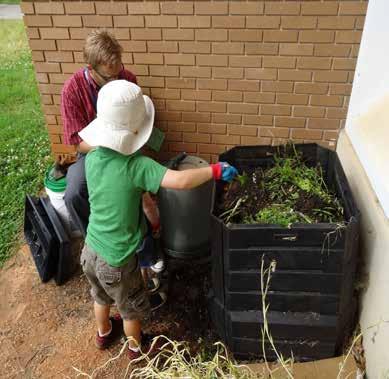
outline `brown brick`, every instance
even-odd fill
[[[360,43],[362,34],[362,31],[337,31],[336,34],[335,42],[338,43]]]
[[[284,29],[299,29],[297,30],[306,29],[315,29],[317,25],[317,19],[316,17],[304,16],[282,16],[281,19],[281,27]]]
[[[259,81],[253,80],[228,80],[228,89],[234,91],[232,90],[245,91],[258,91],[259,89]]]
[[[34,27],[29,27],[31,28],[26,28],[27,37],[30,39],[39,39],[40,37],[39,33],[39,29]]]
[[[244,101],[248,103],[266,103],[273,104],[275,101],[275,94],[273,93],[250,92],[245,92],[244,95]]]
[[[257,104],[239,103],[229,103],[227,108],[229,113],[249,114],[257,114],[258,112],[258,106]]]
[[[225,113],[227,107],[225,102],[217,102],[211,101],[203,102],[199,101],[198,103],[197,101],[197,111],[204,112],[223,113]]]
[[[227,88],[227,80],[225,79],[198,79],[197,82],[198,89],[209,89],[222,90],[226,90]]]
[[[281,43],[279,49],[280,55],[305,56],[309,56],[313,55],[314,47],[314,45],[310,44],[300,44],[292,43],[294,44],[288,43]]]
[[[228,56],[216,55],[197,55],[196,57],[196,61],[197,65],[202,66],[220,66],[220,67],[229,65],[228,64]]]
[[[348,72],[346,71],[318,71],[314,73],[314,81],[317,82],[334,82],[343,83],[347,82],[348,76]]]
[[[66,2],[64,3],[65,7],[65,10],[67,14],[78,14],[82,15],[89,14],[95,14],[95,11],[94,2],[83,1],[79,1],[77,2]]]
[[[160,76],[175,77],[179,76],[179,67],[177,66],[156,66],[152,65],[154,66],[150,66],[150,75],[155,76]]]
[[[123,64],[128,65],[128,64],[132,64],[134,63],[133,60],[132,53],[124,52],[122,55],[122,60]]]
[[[20,4],[21,12],[24,14],[33,14],[35,13],[34,8],[34,4],[29,2],[23,1]]]
[[[145,52],[147,51],[146,42],[144,41],[134,41],[130,40],[128,41],[122,41],[121,43],[124,52]],[[163,46],[164,43],[158,42],[158,46]],[[149,52],[153,52],[153,50],[149,48]],[[154,43],[152,42],[147,42],[150,43]]]
[[[51,134],[62,134],[62,127],[58,125],[49,125],[51,124],[47,125],[48,132]]]
[[[73,16],[67,15],[65,16],[52,16],[53,24],[54,26],[59,27],[81,27],[82,25],[81,16],[77,16],[75,15]]]
[[[277,70],[272,68],[245,68],[245,78],[248,79],[270,80],[275,80],[277,77]]]
[[[245,17],[243,16],[212,16],[212,27],[215,28],[226,28],[230,29],[243,28],[245,27]]]
[[[293,116],[302,117],[324,117],[325,113],[325,108],[321,107],[305,106],[295,106],[293,112]]]
[[[54,40],[29,40],[29,45],[31,49],[33,52],[33,54],[35,50],[40,50],[45,51],[56,50],[56,44]],[[33,60],[37,60],[35,56],[37,55],[33,56]]]
[[[242,79],[244,74],[243,68],[212,68],[212,76],[215,78],[238,79]]]
[[[247,2],[231,2],[230,0],[229,5],[230,9],[229,10],[231,15],[256,15],[263,14],[264,12],[264,5],[263,1]]]
[[[69,28],[70,38],[73,39],[85,39],[93,29],[94,28]],[[127,40],[129,37],[129,33],[127,33]]]
[[[60,65],[57,63],[43,63],[37,62],[34,64],[36,72],[52,73],[56,73],[61,72]]]
[[[332,96],[332,94],[337,95],[347,95],[347,96],[351,95],[352,85],[350,84],[330,84],[330,90],[329,92]]]
[[[163,29],[162,31],[163,39],[168,40],[178,41],[187,40],[192,41],[194,38],[194,30],[192,29]]]
[[[22,18],[24,19],[24,24],[27,26],[37,26],[48,27],[52,26],[51,18],[50,16],[36,15],[26,15]]]
[[[289,1],[287,2],[278,3],[274,2],[266,2],[265,5],[265,13],[269,15],[299,15],[300,13],[300,4],[296,2]]]
[[[83,24],[84,26],[89,27],[113,27],[112,16],[109,16],[89,15],[87,16],[82,16]],[[122,17],[127,17],[125,16],[115,16],[115,18]],[[115,24],[115,26],[120,26],[120,24],[118,25]],[[127,24],[125,24],[125,26],[130,26]]]
[[[323,139],[328,140],[336,141],[338,138],[339,132],[334,130],[332,131],[324,131]]]
[[[45,105],[43,108],[45,114],[50,115],[60,115],[60,107],[57,105]]]
[[[161,13],[163,14],[180,15],[184,15],[193,14],[193,3],[189,2],[188,3],[180,2],[180,3],[172,1],[164,1],[162,2],[161,3]]]
[[[324,44],[317,44],[319,45],[315,45],[314,51],[314,55],[318,56],[339,57],[346,57],[350,56],[351,46],[346,45]]]
[[[75,147],[73,146],[61,144],[51,144],[51,149],[53,153],[64,154],[74,153],[75,151]]]
[[[277,103],[280,104],[302,105],[304,105],[308,104],[309,97],[308,95],[296,94],[277,94]]]
[[[57,84],[62,84],[72,75],[70,74],[49,74],[50,83]]]
[[[261,114],[264,115],[291,115],[291,107],[286,105],[261,105]]]
[[[169,88],[182,88],[193,89],[196,87],[196,83],[195,79],[191,79],[171,78],[166,78],[166,87]]]
[[[334,119],[320,118],[312,118],[308,120],[308,128],[313,129],[338,129],[339,127],[339,120]]]
[[[271,139],[270,138],[260,137],[242,136],[241,139],[241,144],[244,145],[268,145],[271,143]]]
[[[332,68],[336,70],[355,70],[355,68],[357,61],[355,58],[334,58],[333,61],[333,66]]]
[[[327,94],[328,92],[328,88],[329,88],[328,84],[316,83],[296,83],[295,86],[295,91],[296,93],[305,94]]]
[[[53,115],[45,115],[45,119],[47,124],[56,124],[56,117]],[[62,133],[62,130],[61,131]]]
[[[240,143],[240,136],[234,135],[212,135],[212,143],[222,144],[226,144],[239,145]]]
[[[212,45],[212,53],[215,54],[242,54],[244,50],[244,44],[240,42],[213,42]]]
[[[283,138],[288,138],[289,136],[290,130],[289,128],[269,127],[261,127],[259,131],[259,133],[260,137]]]
[[[347,108],[328,108],[327,111],[326,117],[330,119],[346,119],[347,115]]]
[[[226,1],[220,1],[216,2],[195,2],[195,13],[199,15],[227,15],[228,13],[228,2]]]
[[[288,117],[276,116],[275,119],[275,126],[278,127],[298,128],[303,128],[305,127],[306,119],[304,118]]]
[[[178,26],[181,28],[210,28],[211,26],[211,17],[209,16],[178,16]]]
[[[236,135],[253,136],[257,136],[258,134],[258,129],[257,127],[237,125],[228,125],[228,134],[231,135]]]
[[[312,77],[312,72],[308,71],[295,70],[291,70],[281,69],[279,72],[278,79],[282,81],[284,80],[289,81],[311,81]]]
[[[226,125],[217,124],[207,123],[198,123],[197,126],[197,131],[200,133],[221,134],[226,134]]]
[[[63,39],[69,39],[69,33],[67,28],[40,28],[40,34],[42,39],[58,39],[56,40]]]
[[[311,98],[310,104],[312,105],[325,106],[333,106],[338,107],[343,105],[343,96],[331,95],[312,95]]]
[[[231,67],[261,67],[261,57],[253,56],[230,56],[229,59],[229,63]]]
[[[76,64],[70,63],[61,63],[61,68],[62,72],[66,74],[67,73],[73,73],[75,72],[84,66],[84,63],[74,63]]]
[[[193,101],[172,100],[171,100],[166,100],[167,110],[176,111],[195,111],[196,107],[196,103]]]
[[[38,83],[49,83],[49,78],[47,73],[44,73],[36,72],[35,77],[36,75],[36,79]]]
[[[241,102],[243,97],[243,96],[242,92],[234,91],[213,91],[212,95],[212,99],[216,101],[236,102]]]
[[[127,4],[128,6],[128,13],[131,14],[141,14],[146,15],[159,14],[160,12],[159,7],[159,3],[157,2],[145,2],[147,3],[141,2],[132,2],[132,1]]]
[[[278,55],[278,44],[272,43],[252,43],[248,42],[250,43],[245,43],[245,53],[248,55]]]
[[[358,16],[356,19],[355,28],[358,30],[363,30],[365,22],[365,16]]]
[[[221,145],[213,144],[198,144],[199,152],[202,153],[206,153],[217,154],[217,155],[222,153],[226,150],[225,146]]]
[[[133,54],[134,58],[134,62],[137,64],[163,64],[163,54],[155,53],[149,53],[145,54],[139,53],[135,53]]]
[[[31,53],[33,62],[45,61],[42,51],[32,51]],[[31,40],[30,42],[30,47],[31,45]],[[55,48],[54,49],[51,50],[55,50]],[[43,49],[46,50],[48,49]],[[54,45],[55,46],[55,42]]]
[[[261,86],[261,90],[264,92],[293,92],[293,82],[266,81],[262,81]]]
[[[182,77],[186,77],[203,78],[210,78],[211,76],[211,68],[209,67],[180,67],[180,72]]]
[[[152,88],[151,91],[151,95],[153,98],[162,99],[166,99],[179,100],[180,98],[180,90],[176,89],[168,89]]]
[[[162,111],[158,111],[160,112],[156,112],[156,119],[159,121],[181,121],[182,116],[181,113],[182,112],[176,112]]]
[[[170,65],[186,65],[191,66],[195,65],[195,56],[192,54],[164,54],[165,64]]]
[[[46,51],[44,54],[47,62],[73,62],[73,56],[72,52],[68,52],[54,51],[56,52],[50,51]]]
[[[366,14],[368,2],[366,1],[360,2],[362,1],[348,1],[346,2],[342,2],[340,3],[339,14],[342,15],[364,15]]]
[[[238,41],[245,42],[250,41],[257,42],[262,40],[262,31],[260,30],[237,29],[236,29],[233,29],[229,31],[229,37],[230,41]]]
[[[361,46],[357,45],[353,45],[351,48],[350,58],[351,57],[357,58],[359,54],[359,47]]]
[[[98,0],[95,4],[96,10],[96,14],[101,15],[122,15],[127,14],[127,4],[123,2],[98,2]]]
[[[126,67],[128,69],[136,75],[146,76],[149,75],[153,76],[149,71],[149,67],[146,65],[133,65]],[[156,66],[152,66],[150,67],[154,67]]]
[[[193,53],[206,54],[211,52],[211,46],[210,42],[180,42],[179,45],[180,52],[185,53]]]
[[[198,100],[207,101],[211,100],[212,91],[208,90],[188,90],[182,89],[181,92],[181,96],[183,100]]]
[[[64,7],[62,3],[60,2],[53,2],[49,1],[51,2],[36,2],[34,3],[35,7],[35,10],[36,14],[64,14]]]
[[[273,116],[269,115],[260,115],[262,116],[254,115],[244,115],[243,123],[246,125],[251,125],[262,126],[260,125],[272,126],[273,124]]]
[[[120,16],[113,16],[113,21],[115,28],[120,27],[144,27],[144,21],[143,16],[126,16],[122,15]]]
[[[303,2],[301,6],[301,13],[304,15],[337,15],[338,11],[338,2]]]
[[[228,37],[228,31],[224,29],[199,29],[195,30],[195,39],[201,41],[227,41]],[[184,32],[180,29],[180,33]],[[233,30],[229,32],[232,34]]]
[[[305,57],[303,58],[298,58],[297,61],[297,68],[300,69],[316,69],[323,70],[330,69],[331,67],[331,58],[311,57]]]
[[[225,114],[213,114],[212,117],[212,122],[215,123],[221,123],[236,124],[240,124],[241,122],[242,116],[239,114],[227,114],[223,113]]]
[[[295,30],[276,30],[268,31],[270,30],[265,30],[263,36],[263,40],[266,42],[297,42],[298,38],[299,32]],[[313,42],[311,41],[299,41],[302,42]],[[303,31],[299,33],[304,33],[304,31]]]
[[[165,87],[165,79],[158,76],[157,77],[149,76],[139,76],[137,77],[139,86],[144,87],[157,87],[161,88]]]
[[[193,132],[196,130],[196,125],[195,123],[191,123],[173,122],[169,122],[168,126],[168,130],[171,131]]]
[[[303,43],[326,43],[333,42],[335,39],[335,32],[333,31],[301,31],[300,33],[300,37],[299,41]]]
[[[319,130],[298,129],[297,129],[292,129],[291,133],[291,137],[294,138],[302,139],[307,140],[316,140],[321,139],[323,132]]]
[[[168,142],[182,142],[183,140],[183,136],[181,132],[170,132],[170,131],[165,133],[165,141]]]
[[[61,139],[59,134],[49,134],[49,139],[52,144],[59,144],[61,143]]]
[[[136,29],[131,29],[131,38],[135,40],[147,40],[145,41],[152,40],[161,40],[162,36],[161,29],[138,29],[134,28]]]
[[[169,41],[149,41],[148,40],[147,45],[148,52],[170,52],[174,53],[178,52],[178,46],[177,42]],[[140,42],[144,42],[142,41],[137,41]]]
[[[194,143],[180,143],[177,142],[173,143],[169,143],[169,150],[172,151],[180,152],[185,151],[191,153],[196,153],[197,149],[197,145]]]
[[[61,84],[43,84],[39,83],[38,86],[41,94],[60,94],[62,90],[63,85]],[[52,124],[53,122],[47,122]],[[55,119],[54,122],[54,123],[56,123]]]
[[[281,18],[278,16],[247,16],[247,20],[246,25],[247,28],[264,29],[278,29],[280,26]]]
[[[277,68],[295,68],[296,66],[296,58],[294,57],[263,57],[263,67],[266,68],[276,67]]]
[[[201,122],[206,123],[210,122],[211,118],[211,117],[210,113],[190,112],[182,112],[183,121],[188,122]]]
[[[164,16],[158,15],[160,16],[145,16],[145,19],[146,27],[153,28],[176,28],[177,26],[177,17],[175,16]]]
[[[318,18],[318,28],[321,29],[333,29],[337,30],[342,29],[354,29],[355,19],[355,17],[349,16],[336,16],[338,17],[330,16],[324,16]]]

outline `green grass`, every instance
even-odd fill
[[[0,4],[20,4],[21,0],[0,0]]]
[[[40,104],[40,100],[24,28],[22,21],[10,20],[1,20],[0,25],[0,44],[2,48],[0,52],[0,80],[1,84],[0,97],[0,267],[17,247],[22,237],[21,232],[23,223],[24,201],[26,193],[35,194],[42,188],[43,174],[51,161],[48,137]]]

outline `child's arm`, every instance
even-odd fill
[[[231,181],[238,172],[234,167],[225,162],[219,162],[215,164],[212,164],[208,167],[178,171],[168,169],[163,178],[160,187],[174,189],[189,189],[194,188],[204,183],[213,178],[217,180],[221,179],[227,181]]]
[[[148,221],[150,222],[153,232],[155,232],[159,230],[160,222],[159,210],[155,202],[151,197],[151,195],[147,192],[145,192],[142,197],[142,205],[143,211]]]

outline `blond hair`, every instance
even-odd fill
[[[116,39],[112,34],[105,30],[95,30],[90,33],[86,39],[83,54],[84,52],[84,58],[86,63],[91,65],[92,67],[96,67],[100,65],[115,65],[121,62],[121,56],[123,49],[119,43]]]

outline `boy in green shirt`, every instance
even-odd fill
[[[139,149],[147,142],[151,134],[154,120],[154,107],[151,100],[145,96],[137,85],[124,80],[115,80],[107,84],[100,90],[97,102],[97,118],[78,134],[84,141],[95,148],[86,156],[86,176],[91,210],[85,243],[81,258],[82,267],[91,286],[91,293],[94,300],[94,309],[98,330],[96,338],[96,347],[103,349],[109,346],[120,331],[123,324],[125,334],[129,339],[129,355],[132,360],[140,356],[141,338],[141,320],[149,315],[150,309],[148,295],[143,282],[136,252],[142,244],[146,229],[145,222],[141,208],[143,192],[156,193],[160,187],[176,189],[188,189],[193,188],[213,178],[230,181],[237,173],[236,169],[228,164],[220,162],[209,167],[182,171],[170,170],[140,153]],[[109,317],[110,307],[115,302],[121,317]]]

